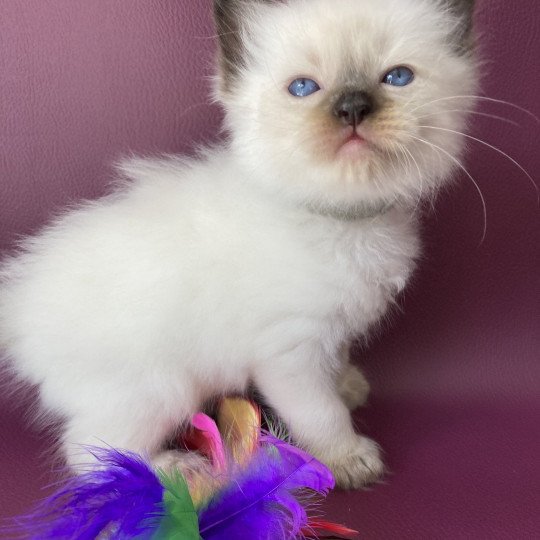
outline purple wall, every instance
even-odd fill
[[[359,357],[374,385],[371,407],[357,416],[360,424],[383,444],[393,477],[370,493],[335,494],[334,515],[363,531],[362,538],[481,538],[523,538],[536,536],[540,528],[536,514],[540,476],[537,463],[540,367],[540,220],[536,192],[522,171],[493,151],[473,142],[467,165],[484,193],[488,212],[487,240],[479,247],[483,226],[482,206],[475,188],[466,177],[441,197],[436,211],[426,222],[426,254],[417,277],[403,300],[403,309]],[[18,234],[32,231],[67,202],[102,193],[111,176],[110,163],[123,152],[186,152],[197,143],[215,139],[219,112],[205,104],[213,47],[209,0],[4,0],[0,5],[0,248],[11,248]],[[484,95],[521,105],[540,117],[540,7],[536,0],[484,0],[480,5],[479,21],[485,66]],[[50,443],[24,430],[20,415],[0,399],[0,516],[22,511],[46,480],[48,467],[38,454]],[[530,117],[505,105],[487,104],[480,110],[519,122],[519,127],[483,117],[474,120],[473,135],[505,150],[536,177],[540,166],[540,126]]]
[[[202,0],[90,0],[9,0],[0,3],[0,145],[1,151],[0,248],[11,245],[16,234],[33,230],[47,219],[52,209],[60,208],[67,202],[100,194],[111,177],[111,164],[119,155],[131,152],[186,152],[196,143],[212,138],[216,128],[217,111],[207,105],[207,78],[212,72],[213,44],[209,2]]]

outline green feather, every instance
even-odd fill
[[[158,530],[153,537],[154,540],[202,540],[199,531],[198,517],[185,479],[179,471],[175,471],[172,475],[168,475],[161,471],[157,471],[161,482],[165,489],[163,501],[166,512]]]

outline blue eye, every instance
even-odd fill
[[[385,75],[382,82],[389,85],[401,87],[409,85],[414,79],[414,74],[412,70],[404,66],[400,66],[393,69]]]
[[[297,97],[306,97],[320,90],[320,86],[313,80],[305,78],[298,78],[291,83],[288,89],[290,94]]]

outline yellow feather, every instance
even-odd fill
[[[260,409],[253,402],[240,398],[225,398],[221,403],[217,417],[217,424],[225,445],[227,446],[232,456],[236,463],[243,465],[247,463],[256,449],[258,444],[261,427],[261,418]]]

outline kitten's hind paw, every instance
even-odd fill
[[[346,406],[352,411],[366,403],[370,389],[370,385],[361,371],[356,367],[350,364],[347,364],[340,378],[338,390],[341,397]]]

